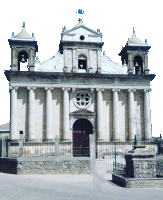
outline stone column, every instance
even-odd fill
[[[28,139],[35,139],[35,93],[36,87],[27,87],[27,88],[29,91],[29,116],[28,127],[29,125],[28,130]]]
[[[10,127],[11,134],[11,138],[12,140],[17,139],[18,139],[19,135],[18,137],[17,122],[17,92],[18,88],[17,86],[13,87],[15,86],[10,86],[11,94],[11,98],[10,96],[11,100],[11,129]]]
[[[143,61],[144,65],[144,68],[143,66],[144,73],[145,75],[149,75],[149,71],[150,71],[148,68],[148,53],[145,53],[144,58],[144,63]]]
[[[46,139],[53,139],[52,132],[52,93],[53,87],[45,87],[46,93]]]
[[[103,91],[105,90],[101,88],[97,88],[96,90],[97,94],[97,138],[100,139],[101,139],[101,137],[103,133],[103,102],[102,95],[102,91]]]
[[[101,54],[100,56],[101,53],[98,49],[97,51],[97,69],[98,73],[101,73]]]
[[[135,89],[128,89],[128,106],[129,110],[128,108],[129,118],[129,140],[133,141],[134,139],[134,137],[136,133],[136,128],[133,120],[135,112],[134,99],[134,92],[137,90]]]
[[[11,52],[11,70],[14,71],[18,71],[18,56],[16,56],[16,47],[12,47]]]
[[[144,89],[144,118],[145,134],[145,138],[146,140],[151,138],[152,137],[151,132],[151,123],[150,108],[150,99],[149,92],[151,92],[151,89]]]
[[[62,88],[63,94],[63,139],[69,139],[69,94],[70,88]]]
[[[91,166],[91,173],[94,173],[96,168],[96,145],[95,134],[89,134],[89,139],[90,153],[90,160],[91,164],[90,162]]]
[[[120,137],[119,132],[119,110],[118,106],[119,108],[118,103],[118,92],[121,90],[119,89],[112,89],[113,95],[113,139],[116,141],[121,138],[118,137]]]
[[[128,56],[128,74],[133,74],[133,66],[134,68],[133,63],[131,52]]]

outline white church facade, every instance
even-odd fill
[[[155,74],[149,74],[148,63],[148,51],[150,47],[147,42],[143,43],[135,35],[135,31],[119,54],[121,57],[122,65],[117,64],[110,60],[105,54],[101,55],[102,48],[103,44],[102,39],[102,35],[99,29],[96,31],[89,29],[79,18],[79,23],[69,30],[63,29],[58,53],[52,58],[44,62],[40,62],[36,57],[36,53],[38,50],[37,42],[35,41],[34,34],[31,37],[25,30],[25,25],[20,33],[14,36],[14,33],[9,41],[11,49],[11,70],[6,70],[5,74],[10,84],[10,96],[11,100],[10,113],[10,137],[13,141],[19,139],[20,130],[26,140],[39,139],[50,140],[58,136],[61,141],[71,140],[77,146],[83,146],[82,140],[89,144],[89,134],[94,134],[97,140],[118,141],[133,141],[136,133],[140,133],[142,139],[145,140],[152,138],[151,127],[150,96],[149,93],[151,90],[150,83],[154,78]],[[28,62],[28,71],[21,71],[20,62]]]

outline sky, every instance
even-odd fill
[[[36,54],[41,62],[49,59],[57,54],[61,37],[62,28],[65,26],[67,30],[71,29],[78,23],[78,19],[81,18],[86,26],[96,31],[99,28],[103,36],[102,40],[104,43],[101,54],[105,51],[105,53],[113,62],[121,64],[121,59],[118,55],[122,48],[132,35],[134,26],[136,36],[144,43],[146,38],[150,48],[148,56],[148,66],[150,70],[150,74],[156,74],[155,78],[151,83],[150,103],[152,128],[152,135],[155,136],[163,135],[162,126],[163,121],[162,113],[163,115],[162,91],[162,76],[163,72],[162,59],[163,49],[162,51],[163,42],[162,38],[163,26],[162,0],[151,1],[143,0],[111,0],[91,1],[85,0],[81,1],[65,0],[61,1],[49,0],[44,1],[36,0],[21,1],[19,0],[9,0],[7,1],[0,1],[0,36],[1,38],[0,53],[0,125],[10,122],[10,106],[9,83],[4,74],[4,70],[10,70],[11,58],[11,50],[7,39],[11,39],[12,31],[16,36],[20,31],[21,33],[23,22],[25,22],[25,30],[32,36],[33,32],[38,45],[38,51]],[[78,13],[78,9],[82,9],[83,14]]]

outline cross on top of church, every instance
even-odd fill
[[[22,26],[25,30],[25,22],[23,22],[23,26]]]

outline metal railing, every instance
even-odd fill
[[[15,140],[5,139],[5,144],[1,145],[4,140],[0,140],[0,143],[1,147],[3,146],[3,148],[1,148],[0,154],[1,157],[8,157],[12,158],[23,157],[56,157],[60,156],[65,157],[72,157],[73,152],[72,151],[72,142],[69,141],[71,140],[65,141],[60,141],[58,140],[60,139],[56,138],[51,140],[33,139],[26,141],[23,139]],[[6,153],[2,153],[3,149],[6,149],[5,152]]]

